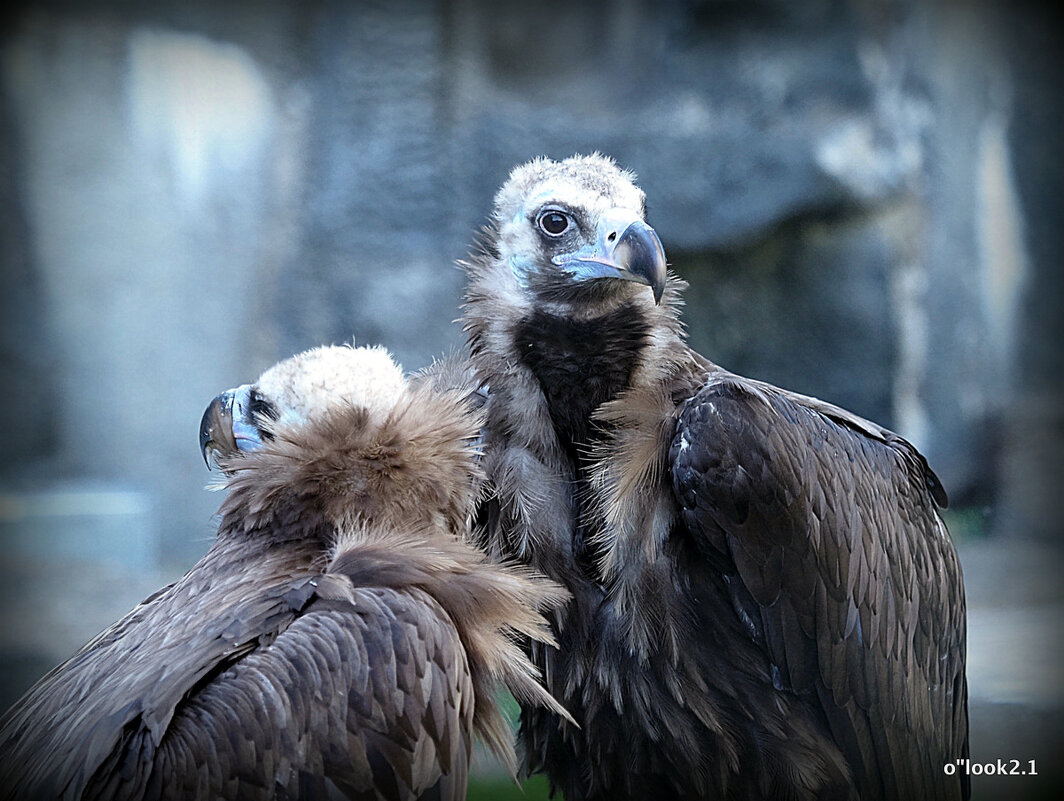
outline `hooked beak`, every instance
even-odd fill
[[[251,385],[243,385],[224,392],[215,397],[207,407],[201,419],[199,437],[201,452],[209,469],[211,467],[210,456],[212,452],[218,457],[224,458],[233,456],[238,453],[254,450],[262,446],[262,438],[259,430],[249,418],[249,406]]]
[[[602,216],[597,229],[595,245],[570,254],[555,257],[554,262],[570,271],[577,280],[609,277],[633,281],[651,287],[656,304],[660,303],[666,283],[667,265],[664,249],[654,229],[630,211],[622,209],[611,209]]]

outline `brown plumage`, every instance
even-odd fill
[[[541,159],[516,169],[500,191],[480,248],[465,265],[469,278],[465,322],[475,369],[486,388],[485,466],[496,492],[484,509],[487,546],[500,556],[519,558],[567,586],[574,601],[551,616],[559,650],[530,646],[554,696],[574,714],[580,729],[530,705],[522,710],[525,769],[545,772],[566,798],[957,799],[969,794],[964,777],[945,775],[943,765],[968,754],[964,597],[959,564],[938,510],[946,495],[922,456],[903,438],[835,406],[729,373],[688,348],[678,316],[683,281],[668,275],[660,242],[644,221],[645,199],[628,174],[598,155],[557,162]]]
[[[235,421],[218,401],[204,417],[229,478],[216,543],[182,579],[156,593],[40,681],[0,719],[0,795],[6,798],[240,798],[463,799],[474,735],[480,735],[506,762],[514,763],[510,731],[494,700],[502,681],[522,702],[561,710],[536,681],[536,671],[513,644],[517,635],[550,642],[540,611],[557,605],[565,594],[551,582],[534,581],[529,569],[494,566],[465,541],[479,481],[474,442],[480,420],[467,408],[467,392],[427,382],[409,387],[383,350],[325,347],[276,366],[239,396],[253,401]],[[255,447],[247,438],[248,413],[265,433]]]

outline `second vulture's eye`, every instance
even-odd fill
[[[268,400],[262,396],[254,389],[251,389],[247,412],[247,420],[253,422],[258,426],[258,421],[267,419],[275,421],[280,417],[277,408]],[[260,432],[265,440],[274,438],[271,433],[265,430]]]
[[[552,237],[558,237],[565,233],[572,224],[570,216],[564,212],[554,209],[549,209],[540,213],[536,223],[543,232]]]

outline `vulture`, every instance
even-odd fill
[[[496,196],[493,215],[463,266],[468,278],[463,319],[476,376],[485,396],[484,468],[494,491],[479,513],[486,550],[499,557],[520,560],[564,585],[573,598],[548,614],[558,649],[530,641],[528,653],[546,677],[548,689],[579,723],[574,727],[548,707],[523,705],[520,721],[524,771],[547,773],[552,789],[568,799],[961,799],[970,789],[955,761],[968,755],[964,596],[960,565],[941,515],[947,495],[923,456],[903,437],[837,406],[729,372],[689,348],[679,314],[684,281],[669,273],[661,241],[646,221],[645,194],[612,159],[594,154],[557,161],[540,158],[514,169]]]
[[[517,643],[519,636],[547,645],[551,639],[542,613],[566,598],[561,586],[536,578],[528,567],[494,564],[470,543],[468,529],[481,482],[476,450],[479,421],[458,381],[448,388],[445,370],[430,381],[408,382],[383,348],[327,347],[309,351],[272,367],[255,383],[219,395],[204,414],[200,443],[227,472],[217,537],[205,556],[179,581],[157,592],[39,681],[0,720],[0,797],[18,799],[465,799],[473,737],[479,737],[513,766],[513,734],[498,705],[496,689],[501,681],[523,704],[546,704],[563,718],[567,715],[536,680],[537,672]]]

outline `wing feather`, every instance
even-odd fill
[[[154,776],[165,777],[181,765],[200,764],[209,796],[249,798],[271,796],[278,788],[293,796],[311,788],[322,794],[330,783],[353,797],[409,799],[441,784],[442,798],[459,797],[454,771],[468,760],[472,715],[470,682],[458,637],[442,610],[426,595],[381,588],[354,588],[337,577],[322,577],[328,597],[313,599],[301,615],[267,647],[257,650],[229,668],[178,709],[158,749]],[[264,766],[273,765],[273,786],[263,788],[260,775]],[[166,784],[148,784],[148,795],[171,796]],[[237,786],[227,786],[236,776]]]
[[[921,455],[900,437],[834,406],[721,372],[687,402],[678,420],[670,452],[670,467],[684,522],[707,549],[731,558],[739,579],[728,586],[754,600],[761,623],[750,629],[763,643],[782,682],[796,692],[818,698],[830,731],[860,777],[862,798],[895,797],[960,798],[966,791],[958,779],[944,776],[942,764],[967,753],[966,693],[958,688],[964,674],[964,598],[957,558],[935,506],[945,504],[945,493]],[[733,604],[742,607],[744,595],[734,594]]]
[[[473,692],[466,657],[453,623],[437,602],[422,590],[356,587],[343,575],[300,577],[262,588],[249,577],[246,596],[239,586],[217,587],[191,573],[183,584],[156,596],[39,683],[22,706],[7,715],[0,730],[2,797],[21,797],[31,787],[50,797],[272,798],[276,793],[324,798],[330,785],[356,797],[405,799],[433,789],[442,799],[463,797],[471,742]],[[72,719],[64,712],[55,731],[40,725],[45,708],[78,710]],[[23,721],[37,721],[30,731]]]

